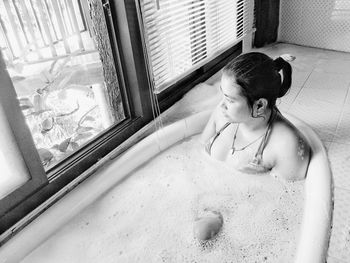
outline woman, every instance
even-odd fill
[[[310,148],[303,136],[288,120],[284,118],[275,105],[276,99],[285,95],[291,86],[291,78],[292,70],[290,64],[281,57],[274,60],[262,53],[253,52],[241,55],[234,59],[224,67],[221,82],[221,90],[223,98],[212,114],[210,119],[203,132],[201,139],[205,143],[208,154],[215,158],[226,162],[241,171],[249,173],[262,173],[269,172],[273,175],[291,181],[304,179],[306,174],[310,156]],[[283,82],[281,75],[280,70],[283,74]]]
[[[270,172],[273,176],[291,181],[300,180],[305,178],[310,158],[310,147],[300,132],[286,119],[282,115],[276,107],[276,99],[285,95],[291,86],[291,78],[292,70],[290,64],[281,57],[274,60],[262,53],[253,52],[241,55],[231,61],[224,67],[221,82],[222,100],[212,114],[202,134],[201,138],[205,145],[206,150],[212,157],[225,162],[238,170],[249,173],[263,173]],[[206,211],[206,215],[195,220],[194,233],[199,240],[206,240],[215,236],[221,229],[223,222],[222,215],[216,211]],[[279,74],[282,70],[283,78]]]

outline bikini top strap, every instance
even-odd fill
[[[213,144],[217,138],[221,133],[222,132],[232,123],[228,122],[226,123],[221,127],[219,131],[217,131],[215,135],[211,138],[205,148],[206,148],[206,150],[209,154],[210,156],[211,154],[211,149]]]
[[[262,160],[263,152],[264,150],[270,135],[272,128],[272,124],[277,114],[281,112],[276,108],[274,108],[272,112],[272,115],[274,116],[271,116],[268,124],[268,127],[263,138],[255,155],[255,159],[260,162]]]
[[[225,123],[221,129],[217,132],[218,135],[228,127],[228,126],[232,123],[229,122]]]

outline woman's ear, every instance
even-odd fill
[[[261,99],[256,100],[253,105],[253,117],[261,117],[265,116],[265,112],[267,108],[268,104],[268,103],[267,99],[263,98],[259,98]]]

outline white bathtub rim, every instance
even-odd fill
[[[132,171],[165,149],[188,136],[190,136],[201,131],[209,117],[210,112],[208,111],[176,122],[166,127],[161,131],[155,132],[136,144],[106,167],[93,176],[90,177],[66,195],[43,213],[9,240],[0,248],[0,263],[17,263],[39,246],[64,224],[70,220],[81,211],[96,200],[97,198],[120,182]],[[115,171],[117,166],[118,173],[113,176],[108,175],[110,171]]]
[[[294,263],[305,263],[309,262],[322,263],[326,262],[327,253],[329,245],[330,233],[332,221],[333,201],[333,182],[332,173],[326,151],[322,142],[316,133],[304,122],[292,115],[283,113],[303,134],[311,145],[312,151],[312,157],[309,166],[307,176],[305,180],[305,196],[304,209],[299,241],[297,245],[297,251]]]
[[[210,111],[204,111],[176,122],[166,127],[161,131],[156,132],[146,138],[116,159],[107,167],[85,181],[74,190],[69,193],[56,203],[3,245],[0,249],[0,263],[7,262],[18,262],[22,259],[47,239],[63,225],[71,219],[105,192],[112,188],[122,180],[133,170],[165,149],[187,137],[201,132],[210,116]],[[312,211],[305,211],[303,218],[302,229],[303,229],[298,246],[295,263],[305,263],[309,262],[320,263],[324,263],[328,246],[331,211],[331,197],[330,192],[325,191],[325,196],[316,201],[324,200],[319,204],[324,206],[323,211],[325,218],[319,223],[315,222]],[[325,150],[320,140],[317,136],[315,145],[318,150],[320,159],[328,161]],[[331,189],[331,185],[329,185],[331,174],[325,172],[323,183],[323,188]],[[306,124],[291,116],[287,116],[298,127],[308,127]],[[306,202],[312,202],[308,205],[312,207],[315,200],[306,198]],[[118,173],[111,177],[109,173],[116,170],[117,166]],[[308,135],[316,136],[309,127]],[[311,178],[306,177],[306,185]],[[324,193],[316,193],[321,195]]]

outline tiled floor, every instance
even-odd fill
[[[293,84],[291,92],[284,98],[282,98],[279,107],[283,110],[298,117],[311,125],[320,136],[328,149],[328,153],[332,168],[334,180],[334,198],[335,204],[333,218],[333,226],[328,254],[328,263],[341,263],[350,262],[350,73],[350,54],[280,43],[258,50],[274,57],[286,53],[296,56],[296,60],[291,62],[293,69]]]

